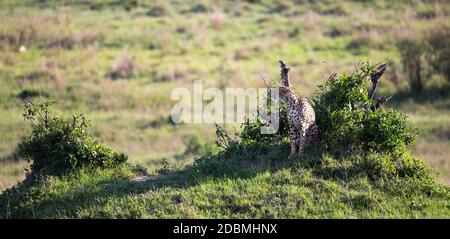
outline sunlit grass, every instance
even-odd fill
[[[257,4],[241,2],[183,4],[179,2],[167,2],[160,7],[142,0],[138,6],[127,11],[123,6],[111,4],[107,1],[102,5],[74,2],[65,7],[58,6],[57,1],[47,1],[45,7],[39,7],[37,1],[2,1],[0,11],[0,50],[0,158],[10,159],[19,141],[32,130],[22,119],[22,94],[31,92],[36,94],[33,100],[39,100],[40,96],[48,97],[56,101],[56,113],[70,118],[72,113],[85,113],[93,124],[93,132],[101,141],[130,155],[131,161],[142,164],[154,171],[164,157],[172,158],[184,152],[189,137],[200,136],[207,142],[214,141],[214,127],[210,125],[194,125],[174,127],[163,120],[169,117],[171,106],[177,103],[170,100],[170,92],[177,87],[192,88],[192,80],[204,80],[206,87],[264,87],[261,74],[276,80],[279,76],[278,59],[284,59],[292,68],[291,78],[293,86],[299,93],[311,97],[317,85],[322,84],[332,72],[353,71],[355,63],[368,58],[375,62],[388,61],[393,63],[389,70],[399,72],[402,82],[396,82],[389,73],[382,79],[380,92],[394,94],[405,85],[398,52],[395,46],[396,38],[403,34],[411,34],[413,28],[424,29],[433,25],[434,18],[448,19],[448,6],[444,3],[419,3],[407,4],[400,2],[380,1],[368,3],[336,1],[301,4],[267,1]],[[418,102],[411,99],[393,105],[406,113],[421,132],[413,150],[441,173],[442,180],[448,183],[448,149],[449,137],[442,137],[450,118],[448,99]],[[0,176],[5,187],[12,185],[24,176],[17,171],[27,164],[2,161]],[[111,79],[110,72],[123,57],[134,57],[134,75],[125,79]],[[164,8],[163,14],[157,18],[148,13],[156,7]],[[18,53],[21,43],[27,48],[26,52]]]

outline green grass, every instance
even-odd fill
[[[352,160],[337,161],[325,155],[318,155],[310,152],[306,157],[286,160],[290,145],[284,144],[274,147],[263,147],[256,150],[244,149],[236,151],[230,150],[215,155],[205,156],[197,160],[195,164],[179,168],[170,167],[165,173],[141,182],[134,180],[137,175],[142,175],[143,171],[128,164],[116,169],[109,169],[90,171],[82,170],[59,178],[49,177],[36,182],[23,183],[7,191],[0,196],[0,217],[7,218],[446,218],[450,217],[450,188],[437,183],[433,179],[416,177],[373,179]]]
[[[445,2],[425,1],[318,1],[313,3],[263,0],[255,3],[235,1],[219,2],[207,1],[197,2],[173,1],[154,3],[150,1],[138,0],[138,5],[129,9],[119,1],[65,1],[7,0],[0,3],[0,144],[0,190],[5,190],[23,180],[28,164],[13,158],[17,145],[32,129],[21,119],[24,95],[29,94],[35,102],[42,96],[56,101],[56,113],[69,118],[72,113],[83,113],[92,121],[94,137],[118,150],[127,154],[131,163],[145,166],[151,175],[164,165],[162,159],[167,158],[170,164],[190,165],[196,155],[186,155],[185,151],[192,137],[200,137],[203,143],[214,142],[214,127],[202,125],[182,125],[174,127],[166,120],[174,103],[169,97],[172,89],[179,87],[191,88],[193,80],[204,80],[205,87],[263,87],[261,75],[275,79],[279,76],[277,61],[283,58],[292,68],[292,84],[300,94],[311,96],[316,86],[323,83],[331,72],[353,71],[355,62],[369,58],[374,62],[387,61],[391,64],[380,84],[379,94],[395,95],[387,105],[407,114],[420,133],[411,150],[439,173],[439,182],[450,185],[450,139],[449,135],[450,109],[448,88],[442,87],[442,79],[434,77],[426,81],[426,92],[419,96],[406,93],[409,87],[402,69],[396,42],[402,35],[433,27],[437,21],[449,21],[450,7]],[[232,208],[209,212],[197,200],[189,201],[189,197],[202,197],[193,193],[207,186],[219,193],[221,185],[233,191],[228,193],[233,202],[232,192],[254,185],[261,182],[261,187],[277,188],[277,184],[269,180],[285,174],[299,180],[310,177],[312,181],[324,180],[308,173],[311,169],[303,168],[304,174],[286,168],[273,172],[260,172],[250,178],[234,178],[221,181],[214,177],[197,184],[192,180],[189,187],[162,187],[153,192],[160,199],[161,207],[154,206],[145,192],[150,191],[154,182],[137,183],[129,180],[133,173],[128,168],[121,172],[97,172],[95,178],[88,177],[88,172],[65,179],[51,179],[41,193],[50,199],[60,193],[63,198],[71,198],[70,193],[64,195],[56,186],[75,190],[77,182],[83,174],[86,187],[94,190],[85,193],[82,205],[64,208],[64,201],[57,207],[63,217],[100,216],[99,211],[106,210],[104,217],[117,215],[122,208],[133,205],[128,216],[157,217],[161,216],[218,217],[231,214]],[[449,217],[444,199],[420,199],[425,196],[414,196],[415,203],[426,202],[422,208],[407,212],[409,200],[403,201],[374,186],[369,187],[382,199],[392,199],[392,203],[381,201],[382,208],[374,207],[373,214],[353,208],[354,202],[341,196],[349,190],[348,181],[330,180],[337,193],[317,190],[318,186],[284,183],[285,190],[300,198],[290,200],[304,206],[296,212],[268,204],[281,201],[269,191],[253,195],[237,195],[245,206],[246,200],[259,212],[249,213],[242,217],[266,216],[253,201],[271,206],[267,217],[325,216],[326,212],[314,214],[313,209],[320,200],[315,194],[322,195],[337,206],[334,211],[324,200],[322,206],[330,210],[329,215],[352,217]],[[111,79],[110,72],[121,60],[128,57],[135,57],[133,75],[124,79]],[[35,217],[59,217],[48,202],[39,201],[29,207],[46,207],[48,211],[35,210]],[[114,181],[113,185],[126,189],[108,193],[102,191],[101,179]],[[181,195],[183,207],[176,207],[161,197],[172,193]],[[221,202],[215,200],[216,194],[212,193],[205,202],[218,206]],[[22,30],[26,52],[18,53]],[[313,205],[302,204],[301,190],[309,191],[305,200]],[[32,217],[34,209],[26,208],[23,216]],[[365,179],[354,179],[356,184],[365,185]],[[119,178],[109,177],[108,174],[126,175]],[[155,16],[155,10],[162,9],[162,14]],[[437,85],[441,88],[438,95],[434,89]],[[433,212],[433,206],[442,205]],[[4,210],[0,215],[8,217]],[[273,202],[264,202],[273,197]]]

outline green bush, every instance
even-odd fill
[[[277,131],[277,133],[273,134],[262,134],[261,132],[261,128],[269,126],[266,122],[265,120],[258,116],[255,120],[251,121],[248,119],[242,124],[241,125],[241,131],[239,136],[241,140],[248,142],[264,142],[268,143],[273,142],[277,142],[281,141],[283,136],[280,132],[281,130]],[[281,117],[282,113],[280,113]],[[280,116],[280,120],[281,122],[281,118]]]
[[[339,77],[335,75],[329,78],[325,85],[319,86],[313,101],[319,133],[319,144],[314,149],[310,148],[300,162],[306,167],[313,167],[316,173],[328,177],[367,177],[372,180],[395,178],[414,178],[427,180],[432,176],[430,168],[421,160],[411,155],[406,146],[413,142],[416,134],[410,127],[404,115],[392,109],[385,109],[369,98],[367,87],[368,82],[373,79],[375,75],[381,76],[380,67],[376,67],[367,62],[351,74],[344,74]],[[261,134],[260,128],[266,125],[265,121],[258,117],[253,121],[248,120],[241,125],[241,131],[237,138],[230,138],[222,128],[218,127],[216,132],[219,146],[223,149],[217,156],[224,159],[236,161],[245,160],[260,160],[270,155],[271,159],[282,158],[287,155],[290,147],[287,141],[288,131],[286,114],[282,109],[280,113],[281,121],[283,125],[277,134]],[[212,156],[206,156],[196,160],[205,164]],[[331,155],[330,160],[326,160],[326,155]],[[217,172],[217,165],[213,166]]]
[[[241,126],[241,132],[239,136],[240,139],[249,142],[253,141],[258,142],[275,143],[279,143],[285,138],[289,136],[289,128],[287,116],[287,106],[281,103],[279,107],[279,122],[278,131],[274,134],[261,134],[261,128],[269,126],[265,119],[258,115],[255,120],[251,121],[248,118]],[[275,110],[272,106],[272,102],[270,97],[266,97],[266,102],[269,112]],[[268,88],[268,95],[271,95],[270,88]],[[275,84],[273,81],[272,83],[273,87]]]
[[[382,106],[377,108],[368,95],[367,84],[377,72],[377,68],[366,62],[351,74],[344,74],[338,78],[335,74],[329,78],[325,85],[318,86],[313,101],[313,106],[315,110],[317,123],[319,128],[319,138],[323,149],[334,154],[349,153],[362,150],[367,151],[372,150],[378,152],[391,154],[404,152],[406,146],[413,142],[415,134],[406,121],[406,116],[392,109],[385,110]],[[286,139],[289,134],[285,105],[280,106],[280,124],[279,131],[275,134],[261,134],[261,127],[268,125],[260,116],[253,121],[247,120],[242,124],[239,139],[242,143],[249,143],[256,142],[270,144],[277,144]]]
[[[66,120],[51,116],[48,111],[52,103],[48,100],[36,105],[30,102],[25,104],[25,111],[24,116],[25,120],[31,123],[33,127],[31,135],[18,145],[18,155],[31,162],[31,171],[28,176],[53,175],[57,176],[65,174],[69,171],[84,168],[103,168],[114,167],[127,161],[127,156],[121,153],[116,152],[110,148],[101,144],[95,139],[89,136],[88,131],[89,127],[88,123],[83,115],[73,116],[73,120]]]
[[[406,145],[410,144],[414,139],[415,134],[412,133],[404,115],[392,109],[375,108],[374,103],[369,98],[366,88],[367,83],[375,73],[376,69],[368,63],[364,63],[361,67],[351,74],[345,74],[339,77],[335,75],[330,78],[325,85],[319,87],[313,100],[319,132],[319,137],[324,147],[334,153],[347,152],[354,150],[373,150],[384,153],[393,153],[397,151],[403,151]]]

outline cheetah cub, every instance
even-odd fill
[[[306,98],[297,94],[291,89],[284,86],[280,86],[279,91],[280,101],[287,105],[287,115],[290,132],[291,150],[289,157],[290,159],[297,154],[301,156],[304,154],[305,145],[306,147],[315,141],[317,136],[318,128],[315,121],[315,113],[312,107],[308,102]]]

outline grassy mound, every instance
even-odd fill
[[[138,175],[142,175],[143,171],[126,163],[123,167],[111,169],[81,170],[62,177],[50,176],[30,184],[21,184],[3,193],[0,197],[0,215],[4,218],[192,218],[376,218],[427,218],[431,217],[450,218],[450,192],[448,187],[436,183],[432,178],[406,177],[395,177],[388,179],[373,179],[362,166],[358,157],[337,161],[329,155],[310,152],[303,158],[292,160],[286,160],[290,145],[285,143],[278,146],[270,146],[254,144],[232,148],[215,155],[208,155],[200,158],[192,165],[182,169],[173,169],[165,174],[149,178],[145,181],[133,180]],[[378,158],[374,153],[367,158]]]

